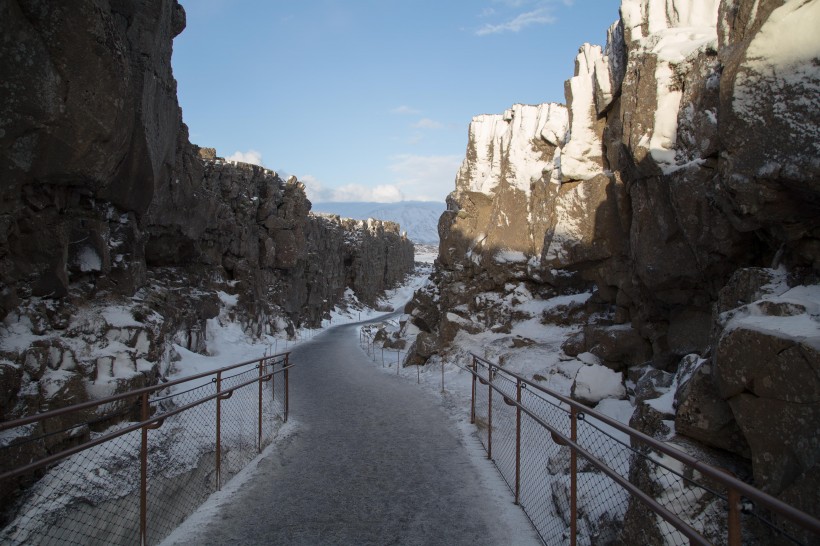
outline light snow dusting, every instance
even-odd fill
[[[786,121],[797,137],[814,140],[818,152],[820,148],[816,143],[820,137],[820,129],[817,125],[808,123],[798,113],[810,110],[817,112],[820,108],[820,40],[816,37],[820,26],[820,0],[791,0],[774,10],[747,48],[745,61],[737,72],[732,105],[734,111],[749,121],[765,122],[763,107],[758,99],[761,93],[771,93],[785,101],[788,96],[795,96],[793,100],[806,101],[810,104],[800,108],[789,108],[782,104],[775,114]]]
[[[594,92],[594,77],[596,64],[604,60],[600,46],[584,44],[577,55],[575,75],[569,81],[571,96],[569,107],[571,111],[568,141],[562,150],[561,169],[562,181],[579,180],[587,180],[602,172],[602,144],[594,126],[597,120]]]
[[[648,147],[651,156],[664,172],[669,173],[675,170],[675,147],[677,138],[678,116],[682,94],[680,84],[676,80],[676,68],[701,51],[708,49],[717,50],[717,29],[719,0],[704,0],[695,2],[690,0],[622,0],[621,11],[624,23],[631,37],[630,56],[644,57],[646,53],[655,54],[657,61],[655,73],[657,102],[651,134],[641,141],[642,146]],[[648,32],[644,34],[642,26],[645,22]]]
[[[459,189],[493,195],[503,181],[529,196],[532,184],[543,178],[545,171],[553,171],[553,157],[545,157],[538,147],[539,141],[554,146],[563,142],[566,133],[567,111],[563,105],[546,103],[534,106],[517,104],[501,115],[482,115],[474,117],[470,125],[470,144],[467,155],[459,171],[458,178]]]

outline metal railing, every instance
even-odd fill
[[[477,426],[480,440],[515,497],[546,544],[730,544],[820,544],[820,523],[817,519],[692,456],[571,399],[473,354],[471,364],[465,368],[472,376],[471,422]]]
[[[180,379],[18,419],[0,423],[0,490],[5,503],[0,538],[1,544],[155,544],[168,535],[210,495],[257,456],[273,439],[277,419],[286,423],[289,409],[288,388],[289,352],[231,365]]]

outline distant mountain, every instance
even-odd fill
[[[370,218],[393,221],[399,223],[403,231],[407,232],[409,238],[416,243],[433,244],[437,245],[439,240],[437,228],[439,218],[446,208],[446,204],[442,202],[424,201],[403,201],[392,203],[360,202],[331,202],[313,203],[312,209],[313,213],[328,213],[350,218],[364,220]]]

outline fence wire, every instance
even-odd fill
[[[55,544],[100,545],[140,543],[141,527],[142,428],[140,415],[145,415],[138,398],[129,398],[92,408],[0,431],[0,474],[5,474],[68,448],[108,438],[107,440],[40,469],[0,481],[0,544]],[[222,373],[219,392],[234,391],[217,399],[217,379],[205,378],[189,388],[184,384],[153,394],[147,412],[152,423],[162,420],[159,427],[147,431],[145,534],[148,545],[160,542],[214,492],[236,474],[272,442],[278,425],[286,418],[286,382],[283,374],[287,358],[270,358]],[[107,438],[131,427],[133,431]],[[217,436],[217,412],[221,427]],[[127,417],[113,426],[110,422]]]
[[[575,478],[576,513],[574,520],[576,545],[622,544],[689,545],[690,538],[641,501],[599,466],[635,487],[711,544],[728,545],[729,493],[726,486],[594,416],[594,412],[576,409],[575,433],[572,429],[572,411],[567,403],[537,389],[493,364],[475,358],[474,414],[478,437],[513,494],[518,490],[518,501],[546,545],[572,544],[572,482]],[[741,516],[742,544],[818,544],[820,537],[796,526],[773,523],[774,517],[748,502],[741,501],[745,509]],[[562,438],[576,442],[579,449],[573,468],[571,449]],[[516,400],[520,383],[520,405]]]

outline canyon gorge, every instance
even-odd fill
[[[609,28],[605,46],[581,44],[565,86],[566,104],[513,105],[504,113],[477,115],[469,126],[466,155],[438,225],[439,251],[429,283],[414,294],[391,344],[410,350],[404,365],[426,365],[461,358],[470,336],[494,335],[483,356],[513,368],[517,360],[539,361],[528,377],[592,406],[614,398],[633,404],[630,425],[712,463],[728,467],[743,479],[816,517],[820,510],[820,42],[820,0],[621,0],[620,19]],[[299,327],[318,325],[348,293],[376,308],[385,289],[398,285],[414,267],[413,245],[395,222],[313,214],[302,183],[255,165],[226,161],[213,149],[192,144],[179,106],[171,66],[172,40],[186,27],[185,12],[175,0],[121,1],[85,0],[71,4],[14,0],[0,7],[2,101],[0,112],[0,421],[49,410],[161,382],[173,368],[177,347],[205,353],[209,321],[236,322],[249,337],[292,336]],[[624,543],[657,543],[657,530],[635,502],[619,524]],[[36,448],[47,451],[81,440],[62,432]],[[532,334],[518,335],[514,326],[527,320],[538,324]],[[528,301],[554,302],[534,313]]]

